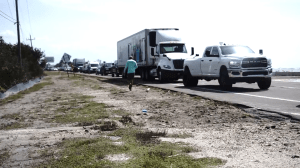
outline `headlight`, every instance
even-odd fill
[[[163,65],[163,67],[167,69],[171,69],[171,66],[169,65]]]
[[[267,60],[267,64],[270,68],[272,63],[271,59],[269,59]]]
[[[230,61],[229,63],[229,67],[233,68],[237,68],[240,67],[241,61]]]

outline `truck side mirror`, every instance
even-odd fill
[[[205,53],[206,56],[210,56],[210,51],[208,50],[206,50]]]
[[[196,54],[196,56],[199,56],[199,54]]]
[[[194,47],[191,47],[191,55],[194,55]]]
[[[261,48],[259,51],[260,56],[261,55],[263,55],[263,50]]]

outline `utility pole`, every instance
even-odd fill
[[[1,49],[4,41],[4,39],[3,41],[2,36],[0,36],[0,47]]]
[[[16,21],[17,26],[18,40],[18,51],[19,61],[22,68],[22,63],[21,50],[20,37],[19,26],[19,22],[18,7],[18,0],[15,0],[16,8],[16,13],[17,23]]]
[[[26,40],[30,40],[31,42],[31,47],[33,50],[32,44],[32,40],[36,40],[34,39],[36,38],[32,39],[31,36],[30,34],[30,39],[26,39]]]

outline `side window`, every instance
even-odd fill
[[[209,57],[211,55],[206,55],[211,52],[212,47],[207,47],[205,50],[204,56],[202,57]]]
[[[217,56],[219,56],[218,49],[217,47],[213,47],[213,49],[211,53],[211,55],[212,57]]]

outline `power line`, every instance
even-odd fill
[[[0,13],[1,16],[13,23],[14,23],[16,22],[12,21],[6,17],[4,16]]]
[[[29,18],[30,28],[32,34],[32,29],[30,17],[29,13],[28,0],[26,0],[27,4],[28,18]]]
[[[13,16],[11,11],[9,1],[7,0],[8,5],[10,12],[11,16]],[[14,18],[14,20],[15,20],[15,19]]]
[[[8,17],[13,20],[16,20],[2,11],[0,9],[0,12],[4,14],[4,16],[5,14],[7,18]]]

